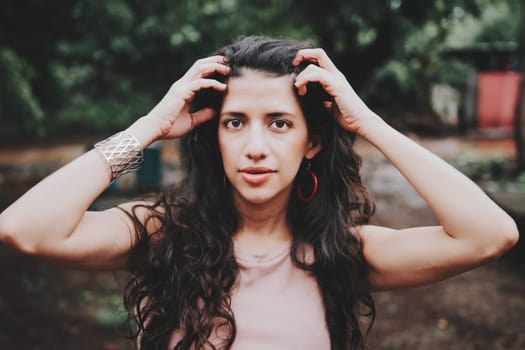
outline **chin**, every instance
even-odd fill
[[[263,195],[251,195],[243,196],[241,195],[242,200],[249,203],[258,205],[267,203],[268,202],[272,200],[273,196]]]
[[[237,193],[241,201],[256,205],[261,205],[277,199],[279,197],[279,193],[270,192],[266,190],[261,189],[260,191],[252,189],[247,191],[240,191]]]

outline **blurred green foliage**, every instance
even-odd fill
[[[28,133],[33,132],[40,135],[44,129],[44,118],[45,114],[32,90],[32,81],[34,78],[34,72],[32,68],[26,61],[11,50],[2,48],[0,51],[0,75],[2,78],[2,83],[0,91],[0,114],[2,117],[2,126],[0,130],[0,138],[13,133]]]
[[[485,159],[481,158],[476,159],[462,158],[461,157],[456,160],[454,166],[474,181],[478,182],[482,182],[498,180],[508,180],[509,175],[505,167],[507,163],[507,159],[501,154],[496,154]]]
[[[74,0],[57,0],[49,2],[34,0],[4,0],[0,14],[0,137],[4,140],[24,136],[45,138],[64,134],[105,133],[122,129],[149,110],[175,80],[198,58],[204,56],[241,35],[260,34],[309,40],[324,48],[365,99],[374,106],[392,115],[408,112],[435,117],[430,101],[431,84],[439,82],[461,85],[470,68],[460,63],[444,58],[443,52],[450,44],[452,34],[462,32],[463,46],[481,40],[516,40],[519,0],[438,0],[430,2],[411,0],[300,1],[296,0],[193,0],[167,1],[110,0],[102,1]]]

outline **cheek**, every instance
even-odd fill
[[[299,163],[303,159],[306,154],[308,147],[308,138],[306,134],[301,134],[288,140],[287,145],[282,145],[282,149],[288,150],[288,154],[299,159]]]
[[[298,137],[300,138],[295,138],[281,144],[277,147],[277,151],[281,158],[280,162],[282,167],[284,168],[288,176],[295,177],[305,157],[308,144],[307,139],[302,137]]]
[[[224,167],[227,173],[230,163],[232,163],[236,156],[236,155],[232,153],[235,151],[236,147],[233,145],[231,140],[228,140],[228,142],[225,142],[224,138],[221,137],[220,132],[219,134],[218,141],[219,149]]]

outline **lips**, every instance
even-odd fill
[[[254,174],[260,174],[271,173],[275,172],[275,171],[269,168],[263,167],[248,167],[241,170],[239,171],[243,173]]]
[[[260,185],[268,181],[272,174],[276,172],[276,171],[269,168],[263,167],[248,167],[240,170],[243,179],[249,184],[255,186]]]

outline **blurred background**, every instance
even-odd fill
[[[525,7],[520,0],[356,0],[352,1],[242,0],[199,0],[161,1],[115,0],[97,1],[77,0],[4,0],[0,9],[0,211],[48,174],[86,151],[93,143],[125,128],[148,111],[195,60],[243,35],[259,34],[308,40],[325,49],[365,101],[391,124],[448,161],[471,178],[517,220],[523,235],[525,224],[525,95],[522,80],[525,69]],[[373,349],[525,349],[525,252],[523,241],[505,257],[493,263],[429,287],[375,294],[378,316],[370,340]],[[75,271],[47,264],[15,252],[0,244],[0,349],[130,349],[132,344],[124,338],[122,293],[127,277],[125,273]],[[436,224],[436,218],[415,192],[383,157],[360,139],[355,146],[364,159],[363,178],[378,202],[375,223],[396,227]],[[178,179],[179,170],[177,142],[158,142],[146,150],[146,162],[139,173],[123,177],[104,192],[90,209],[98,210],[166,186]]]

